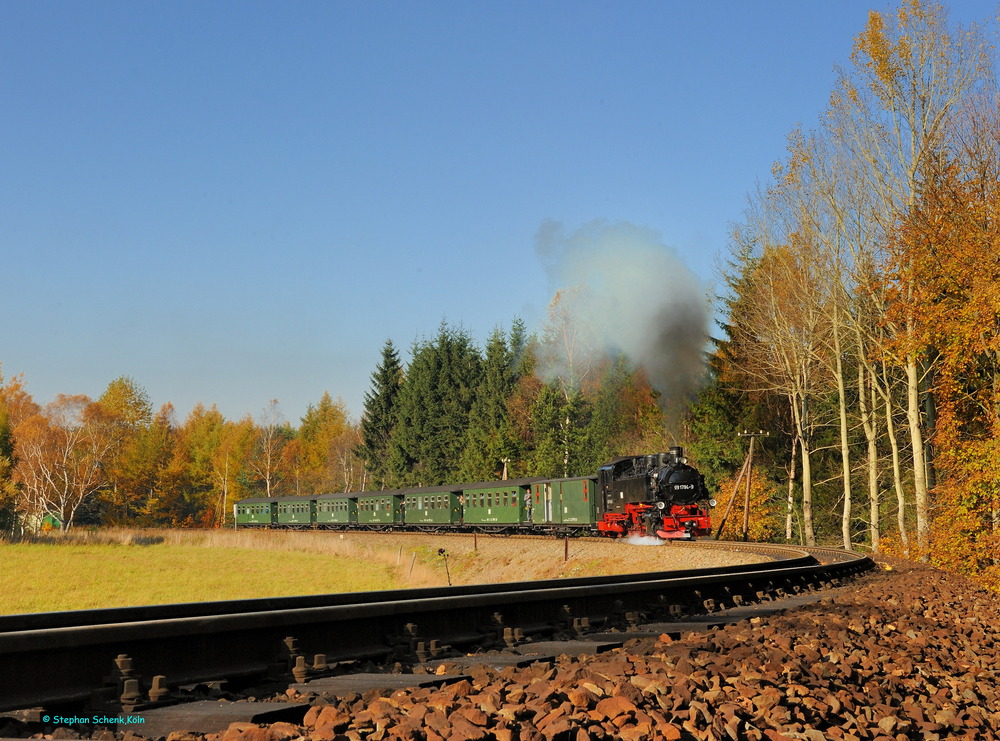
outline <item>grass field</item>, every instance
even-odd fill
[[[234,533],[230,531],[185,531],[148,534],[129,531],[113,531],[94,534],[49,535],[42,543],[0,544],[0,614],[87,609],[92,608],[391,589],[419,585],[427,580],[422,567],[409,574],[397,555],[384,550],[376,551],[345,542],[330,534],[314,539],[310,533]]]
[[[452,535],[264,531],[252,530],[177,530],[77,530],[68,534],[50,533],[28,543],[0,544],[0,614],[86,609],[107,607],[378,590],[458,584],[476,584],[698,568],[764,560],[768,557],[673,545],[650,548],[619,541],[584,539],[477,537],[470,534]]]

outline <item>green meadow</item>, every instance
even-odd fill
[[[210,532],[150,535],[52,536],[39,543],[0,544],[0,614],[59,611],[110,607],[391,589],[416,585],[424,572],[406,575],[395,553],[366,549],[325,534],[325,541],[303,534]]]

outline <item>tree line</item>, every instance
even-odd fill
[[[21,376],[5,381],[0,375],[0,523],[8,534],[39,527],[43,522],[69,530],[76,522],[116,526],[212,526],[231,521],[231,503],[243,497],[306,493],[329,488],[340,490],[351,487],[362,476],[354,450],[358,440],[358,428],[349,418],[345,404],[326,393],[317,404],[309,406],[297,429],[283,419],[277,401],[272,401],[258,419],[227,420],[214,406],[197,405],[182,423],[177,423],[172,405],[166,403],[154,414],[148,394],[135,380],[124,376],[111,382],[100,398],[61,394],[43,406],[33,401]]]
[[[246,497],[296,496],[532,476],[568,476],[594,473],[600,464],[622,451],[664,449],[667,443],[659,397],[642,372],[623,357],[598,356],[589,348],[584,369],[578,356],[575,376],[540,380],[536,372],[546,344],[569,330],[566,317],[550,321],[544,337],[529,336],[522,321],[515,319],[509,332],[494,330],[481,350],[467,331],[442,323],[434,337],[414,341],[405,365],[391,340],[386,341],[358,422],[352,420],[343,401],[326,394],[294,426],[283,418],[278,401],[272,401],[259,417],[229,421],[214,407],[199,405],[180,423],[169,403],[154,413],[148,394],[133,378],[117,378],[96,401],[82,395],[59,395],[49,404],[38,405],[27,391],[23,377],[0,379],[0,523],[8,534],[47,523],[66,529],[78,524],[145,526],[220,526],[232,521],[232,503]]]
[[[772,500],[785,500],[786,536],[809,544],[835,536],[844,546],[903,552],[981,576],[995,587],[1000,585],[1000,476],[1000,200],[1000,102],[985,28],[951,26],[942,4],[907,0],[893,13],[871,12],[815,130],[793,130],[784,159],[775,164],[771,179],[750,193],[744,217],[734,226],[721,301],[725,334],[712,358],[712,379],[692,413],[703,456],[725,476],[740,456],[731,433],[742,425],[775,431],[769,443]]]
[[[543,335],[529,337],[521,320],[515,320],[510,331],[494,330],[481,353],[467,332],[443,323],[434,337],[414,343],[409,364],[404,368],[394,343],[386,341],[366,399],[358,451],[374,489],[482,481],[530,476],[565,477],[595,473],[598,467],[623,451],[665,449],[668,440],[660,394],[651,386],[643,370],[622,357],[581,346],[573,367],[547,380],[539,364],[572,329],[572,320],[556,311],[560,301],[557,294]]]

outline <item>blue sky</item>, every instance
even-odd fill
[[[216,404],[226,417],[258,416],[275,397],[293,424],[327,390],[357,416],[384,341],[390,337],[405,354],[413,340],[434,333],[442,320],[464,327],[479,341],[518,315],[536,328],[556,287],[536,255],[536,234],[553,220],[571,232],[599,219],[655,231],[708,288],[749,189],[767,176],[794,125],[813,126],[831,91],[835,65],[848,63],[852,42],[872,4],[855,0],[554,2],[63,2],[7,0],[0,5],[0,244],[5,279],[0,294],[0,368],[6,378],[23,372],[29,391],[43,404],[60,392],[99,396],[113,378],[131,375],[158,405],[171,401],[181,420],[197,402]],[[951,19],[965,24],[988,15],[992,2],[951,2]]]

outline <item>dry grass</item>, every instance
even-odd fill
[[[4,567],[0,572],[0,614],[83,609],[118,606],[378,590],[427,586],[480,583],[685,569],[745,562],[754,557],[687,545],[637,546],[618,541],[570,540],[568,560],[564,540],[452,535],[264,531],[244,530],[110,530],[51,533],[28,543],[0,544]]]

